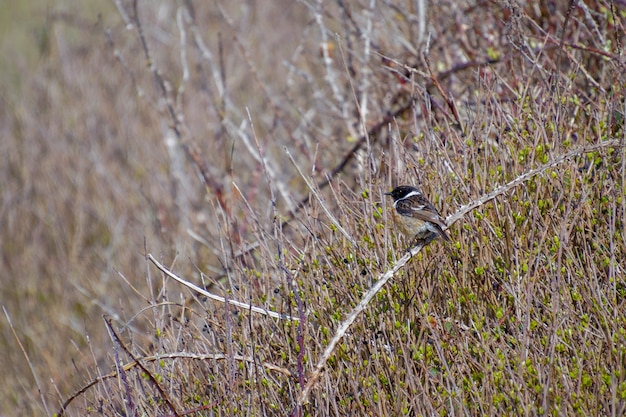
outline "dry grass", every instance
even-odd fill
[[[291,2],[138,2],[104,2],[88,10],[52,8],[42,20],[36,59],[16,58],[2,85],[0,191],[1,298],[7,314],[0,324],[4,377],[0,386],[0,415],[322,415],[623,415],[626,411],[626,241],[625,66],[625,3],[616,1],[514,3],[470,2]],[[405,242],[395,235],[384,192],[400,182],[419,186],[451,221],[451,243],[435,242],[408,259]],[[176,274],[216,295],[300,319],[285,321],[203,297],[160,272],[147,256],[149,252]],[[395,273],[348,327],[346,319],[372,287],[389,270]],[[322,354],[342,326],[347,330],[326,361]],[[518,178],[519,186],[503,189],[489,202],[480,198]],[[453,216],[464,205],[477,202],[465,216]]]

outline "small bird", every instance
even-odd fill
[[[442,236],[446,241],[450,240],[442,227],[446,227],[446,223],[432,203],[416,188],[411,186],[402,185],[385,194],[391,196],[394,200],[394,209],[393,214],[394,220],[399,229],[408,237],[413,239],[412,245],[421,242],[425,245],[429,243],[438,236]]]

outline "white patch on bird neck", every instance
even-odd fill
[[[416,190],[412,191],[403,197],[399,199],[398,200],[398,201],[402,200],[415,196],[421,196],[422,194],[418,191],[414,191]]]
[[[400,198],[395,201],[394,202],[394,208],[396,208],[398,203],[399,202],[406,199],[410,198],[414,196],[421,196],[422,194],[418,191],[415,190],[410,192],[409,193],[401,198]]]

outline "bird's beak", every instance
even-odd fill
[[[389,195],[389,196],[393,194],[391,192],[387,192],[383,194],[388,195]]]

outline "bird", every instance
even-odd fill
[[[393,212],[394,221],[402,233],[412,240],[411,246],[418,243],[425,245],[440,236],[446,241],[450,240],[443,228],[447,226],[445,221],[432,203],[415,187],[407,185],[396,186],[391,192],[384,193],[394,198]]]

